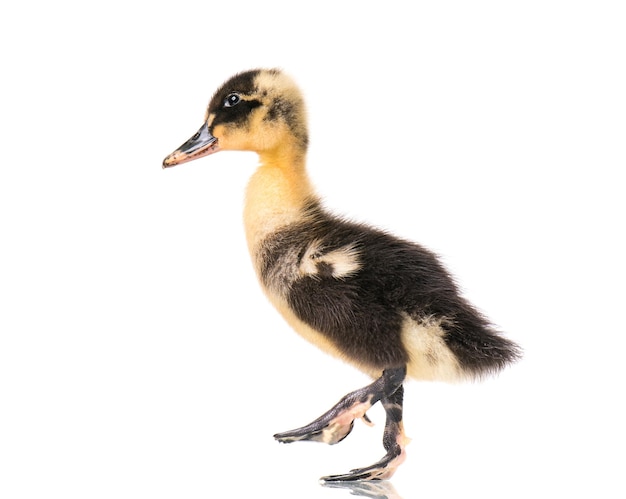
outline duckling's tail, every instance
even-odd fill
[[[514,342],[506,338],[490,324],[488,320],[471,305],[463,300],[462,306],[457,307],[453,319],[449,321],[443,326],[446,331],[444,339],[447,345],[456,357],[463,372],[470,377],[479,378],[498,372],[508,365],[517,361],[522,358],[522,349]]]

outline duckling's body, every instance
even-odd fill
[[[454,380],[480,375],[497,370],[506,363],[509,344],[491,330],[485,320],[459,295],[452,280],[431,253],[418,245],[369,227],[340,219],[326,212],[315,199],[302,207],[300,219],[277,229],[253,247],[255,264],[261,283],[270,299],[295,329],[323,349],[340,357],[377,378],[385,368],[406,366],[410,377],[423,380]]]
[[[260,283],[271,302],[295,330],[325,351],[351,363],[376,379],[371,385],[347,395],[333,408],[310,425],[274,436],[280,441],[311,440],[336,443],[349,433],[355,418],[367,419],[366,412],[377,400],[382,402],[387,415],[384,443],[387,454],[378,464],[324,479],[328,480],[387,479],[404,459],[405,438],[402,426],[402,384],[406,376],[423,380],[454,380],[479,377],[497,371],[519,356],[516,345],[498,334],[481,314],[460,295],[452,279],[433,254],[422,247],[366,225],[351,222],[331,214],[322,207],[306,174],[305,160],[308,138],[304,106],[300,93],[291,80],[278,70],[254,70],[234,76],[218,90],[209,104],[205,123],[199,132],[164,161],[164,166],[170,166],[224,149],[251,150],[259,153],[261,164],[248,183],[244,216],[247,242]]]

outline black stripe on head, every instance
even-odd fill
[[[228,95],[232,93],[238,93],[244,95],[249,95],[253,93],[257,90],[255,86],[255,80],[262,70],[257,69],[239,73],[228,80],[214,93],[209,105],[209,113],[215,112],[222,108],[225,100]]]
[[[208,109],[209,114],[215,114],[215,118],[211,126],[227,123],[244,123],[252,109],[261,106],[261,101],[254,99],[245,98],[257,91],[255,84],[255,79],[262,70],[256,69],[237,74],[228,80],[216,91],[211,100]],[[242,100],[236,105],[232,107],[225,107],[224,103],[229,95],[234,93],[238,94]]]
[[[246,122],[251,111],[256,108],[262,105],[260,101],[255,99],[247,100],[244,97],[235,107],[223,107],[215,113],[215,117],[211,125],[211,129],[215,126],[221,124],[229,124],[242,125]]]

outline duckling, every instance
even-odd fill
[[[496,372],[520,357],[520,347],[500,334],[482,314],[460,294],[455,282],[433,253],[418,244],[396,237],[385,231],[331,214],[322,204],[306,172],[308,133],[305,105],[300,90],[289,76],[277,69],[257,69],[241,72],[228,80],[212,95],[201,128],[187,141],[163,160],[164,169],[224,150],[255,151],[261,162],[249,181],[245,197],[244,222],[247,244],[258,279],[267,297],[293,329],[321,349],[349,363],[371,376],[373,382],[344,396],[335,406],[304,427],[273,435],[281,443],[310,440],[336,445],[350,433],[356,418],[370,424],[367,412],[377,401],[382,403],[386,418],[383,440],[385,455],[376,464],[321,478],[326,482],[389,479],[404,460],[407,441],[403,426],[403,385],[406,379],[451,381],[480,378]]]

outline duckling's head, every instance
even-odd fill
[[[293,155],[303,157],[306,151],[308,139],[304,101],[298,88],[290,77],[276,69],[256,69],[237,74],[224,83],[214,94],[206,110],[205,121],[197,133],[164,160],[163,167],[169,167],[205,156],[221,150],[240,150],[257,152],[261,157],[268,156]]]

